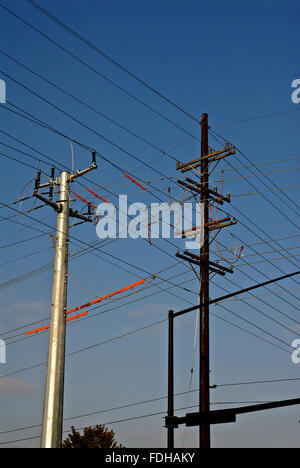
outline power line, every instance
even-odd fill
[[[299,111],[300,109],[296,107],[294,107],[294,108],[281,111],[253,116],[246,118],[233,121],[229,121],[220,123],[213,124],[209,127],[213,128],[223,126],[232,125],[258,119],[271,117],[297,111]]]
[[[268,262],[279,261],[285,260],[286,259],[295,258],[300,256],[300,254],[295,254],[293,255],[285,256],[269,259],[268,258]],[[266,261],[264,260],[260,261],[257,261],[245,264],[236,264],[235,267],[238,268],[246,266],[258,264],[262,263],[266,263]]]
[[[182,288],[182,285],[195,280],[193,278],[178,284],[174,283],[173,284],[170,280],[186,274],[190,272],[185,272],[183,273],[177,274],[172,277],[167,279],[163,279],[160,283],[156,284],[151,284],[137,291],[113,300],[111,301],[112,303],[121,301],[130,296],[138,294],[146,290],[154,287],[159,289],[159,291],[154,292],[145,296],[123,303],[117,306],[111,307],[102,311],[98,313],[93,314],[89,314],[89,316],[85,317],[85,320],[113,311],[126,306],[146,299],[162,292],[167,292],[171,289],[178,287]],[[41,320],[31,323],[25,325],[21,327],[1,333],[0,336],[4,336],[10,333],[30,327],[49,320],[46,318]],[[97,306],[90,308],[89,312],[100,308],[105,307],[105,303],[104,303]],[[24,336],[25,332],[14,336],[10,336],[5,339],[7,340],[12,339],[20,336]],[[167,288],[161,288],[160,285],[165,282],[172,284]],[[191,302],[186,300],[172,292],[172,295],[191,304]],[[22,341],[24,340],[20,340],[16,341],[7,343],[7,345]],[[36,335],[30,335],[24,339],[30,339]],[[70,325],[74,325],[82,320],[77,320],[79,321],[70,323]]]
[[[176,161],[178,160],[167,151],[163,150],[153,143],[147,140],[118,122],[102,112],[98,109],[88,104],[84,101],[75,96],[61,87],[57,85],[20,62],[7,54],[3,51],[0,50],[0,53],[31,73],[61,92],[90,110],[94,112],[98,115],[112,123],[128,133],[154,149]]]
[[[54,164],[58,166],[60,166],[64,169],[68,168],[55,159],[41,152],[35,148],[27,144],[23,141],[6,132],[1,129],[0,128],[0,132],[17,142],[30,149],[52,161],[52,164],[46,161],[44,161],[37,157],[32,155],[24,152],[16,148],[12,147],[11,148],[23,154],[25,154],[35,160],[48,165],[50,166]],[[10,111],[12,112],[11,108]]]
[[[280,250],[278,252],[283,257],[285,256],[280,252],[285,249],[277,242],[273,240],[270,235],[266,233],[263,229],[254,222],[246,215],[244,214],[231,202],[231,206],[242,216],[251,224],[252,224],[266,236],[270,238],[271,242],[275,242],[275,244],[279,246]],[[279,270],[280,272],[285,273],[279,266],[273,264],[272,261],[265,258],[262,254],[258,252],[251,246],[244,242],[236,235],[234,237],[240,241],[244,246],[249,247],[255,252],[262,257],[265,261],[270,263],[273,267]],[[252,230],[249,226],[245,224],[239,219],[239,223],[243,226],[250,232],[260,239],[264,241],[266,244],[270,245],[270,241],[265,241],[257,232]],[[270,279],[266,274],[252,266],[255,270],[266,278]],[[288,261],[298,268],[298,265],[291,260],[289,258]],[[299,285],[300,283],[294,278],[291,279]],[[299,300],[299,298],[291,294],[295,299]],[[288,304],[294,308],[297,308],[292,304],[290,303]],[[284,291],[285,289],[283,286],[279,285]],[[246,263],[247,263],[242,257],[240,258]],[[220,207],[219,208],[220,211],[224,211]]]
[[[291,328],[286,326],[280,322],[264,312],[263,312],[251,304],[250,304],[243,299],[241,299],[241,302],[245,304],[249,307],[251,308],[261,315],[269,319],[270,320],[283,328],[293,334],[296,334],[295,330]],[[293,322],[300,324],[297,320],[284,313],[273,307],[273,309],[277,310],[279,313]],[[218,284],[213,282],[215,285],[227,293],[230,293],[227,289],[222,286]],[[237,283],[236,283],[231,280],[230,281],[230,282],[238,286]],[[249,294],[252,296],[251,292]],[[260,298],[260,301],[265,302],[261,300]]]
[[[26,116],[25,118],[33,122],[33,123],[37,123],[36,120],[37,120],[39,125],[40,124],[46,128],[70,140],[70,138],[65,135],[61,132],[60,132],[55,129],[54,129],[47,124],[45,124],[41,121],[38,119],[34,118],[35,120],[28,119]],[[115,164],[110,161],[105,157],[97,152],[95,153],[98,155],[107,162],[120,171],[124,173],[124,169],[123,169],[118,165]],[[76,141],[77,145],[78,144],[86,149],[88,149],[89,148],[85,145]],[[157,248],[165,253],[167,253],[161,249],[161,248],[156,245],[154,246]],[[174,244],[167,239],[165,239],[167,242],[174,246]],[[32,115],[27,112],[21,109],[23,113],[24,112],[28,115]],[[18,112],[12,111],[22,117],[24,117],[23,115],[16,113]],[[13,104],[12,105],[17,108],[20,109],[19,107]],[[140,161],[141,160],[133,155],[134,158],[139,160]],[[158,200],[161,201],[157,195],[155,195]],[[12,110],[5,107],[5,110]],[[72,139],[73,142],[76,139]],[[147,163],[143,163],[144,165]]]
[[[281,346],[261,336],[254,333],[249,330],[242,327],[234,323],[227,320],[223,317],[215,313],[210,312],[210,313],[213,317],[218,319],[225,323],[226,323],[248,334],[253,336],[262,341],[284,352],[289,354],[290,356],[290,351],[287,350]],[[237,315],[237,317],[239,317],[239,319],[244,320],[243,319]],[[221,307],[221,303],[217,304]],[[229,312],[230,312],[229,309],[225,309]],[[266,333],[265,330],[264,333]]]
[[[50,269],[52,266],[51,262],[50,264],[49,264],[44,267],[48,267]],[[39,322],[35,322],[34,324],[28,324],[28,326],[36,324],[37,323],[41,322],[40,320]],[[251,276],[247,275],[245,275],[251,279],[254,279]],[[40,272],[40,270],[37,270],[38,275]],[[168,280],[164,280],[166,279],[162,280],[164,281],[171,282]],[[278,310],[279,314],[280,313],[282,312],[277,309],[274,310]],[[255,296],[252,294],[253,297],[257,298],[257,296]],[[177,265],[176,263],[175,265],[171,267],[171,268]],[[272,295],[276,293],[271,292]],[[159,285],[155,285],[153,286],[157,286]],[[20,328],[24,328],[26,327],[22,327]],[[270,304],[265,303],[268,305]],[[4,333],[6,334],[9,332]],[[36,271],[32,272],[35,273],[35,272]],[[169,269],[168,267],[167,269]],[[176,274],[175,276],[177,276]],[[170,279],[172,279],[171,277]],[[236,284],[235,282],[234,284]],[[191,290],[190,292],[192,292]],[[146,297],[148,297],[147,295]]]
[[[51,130],[57,132],[56,130],[54,130],[51,128]],[[63,135],[66,138],[66,136],[65,135]],[[79,145],[84,146],[82,144]],[[104,157],[102,155],[99,156]],[[118,169],[120,170],[119,166]],[[111,164],[114,164],[110,162]],[[106,160],[106,158],[104,158]],[[244,178],[244,175],[243,178]],[[17,107],[17,106],[16,106]],[[35,123],[36,123],[36,122]],[[60,133],[60,132],[59,132]],[[68,137],[67,137],[68,138]],[[109,161],[108,161],[109,162]]]
[[[271,192],[286,190],[300,187],[299,184],[295,186],[281,187],[274,189],[259,191],[242,193],[238,194],[231,194],[231,197],[247,196],[252,195]],[[0,144],[16,151],[29,157],[45,164],[51,165],[49,162],[43,161],[36,157],[19,149],[7,144],[0,142]],[[0,153],[0,155],[19,163],[32,168],[36,170],[36,167],[12,157],[4,153]],[[269,173],[278,173],[285,172],[290,170],[299,169],[297,168],[292,168],[288,169],[285,169],[277,171],[271,172]],[[159,191],[162,190],[154,187],[150,190],[148,187],[147,190],[150,193],[157,189]],[[128,196],[130,194],[140,193],[138,192],[128,192]],[[254,174],[253,176],[258,177],[260,175]],[[103,186],[104,189],[108,186]],[[264,175],[267,173],[261,173]],[[232,180],[231,178],[227,180]],[[48,175],[45,172],[43,173]],[[171,179],[173,178],[169,178],[169,180]],[[228,179],[224,179],[224,181],[226,180]],[[296,215],[300,216],[300,214]],[[12,136],[9,137],[13,138]],[[242,178],[244,177],[239,177]]]
[[[88,149],[88,147],[63,134],[63,133],[55,129],[49,125],[34,117],[35,121],[18,113],[6,107],[5,106],[5,110],[11,111],[20,116],[27,119],[36,124],[41,125],[45,128],[52,131],[69,140],[75,142],[86,149]],[[138,161],[142,162],[142,164],[161,174],[158,170],[154,168],[148,163],[143,162],[141,159],[124,149],[118,145],[111,143],[117,147],[126,154]],[[98,156],[116,169],[124,175],[125,171],[121,166],[114,163],[103,155],[96,151],[96,155]],[[84,124],[63,111],[59,110],[88,129],[94,133],[102,138],[101,134],[88,127]],[[19,107],[7,101],[10,104],[14,107],[20,109]],[[32,116],[32,115],[22,109],[21,110],[26,114]],[[154,196],[160,201],[163,201],[155,194]],[[137,176],[131,175],[139,180],[141,180]],[[170,179],[170,181],[177,185],[178,184]],[[158,191],[165,195],[159,188]],[[108,141],[105,137],[102,137]],[[57,107],[54,105],[55,109]],[[127,173],[129,173],[127,169]],[[167,240],[169,243],[171,242]]]
[[[250,165],[245,166],[245,165],[234,168],[225,168],[221,170],[215,170],[214,173],[223,172],[236,171],[236,169],[246,169],[250,167],[262,166],[265,165],[283,163],[291,161],[299,161],[300,157],[296,157],[292,158],[289,158],[261,163]],[[143,183],[149,185],[153,182],[161,182],[169,179],[166,178],[154,178],[148,179],[148,178],[143,180]],[[292,170],[299,169],[299,166],[294,168],[286,169],[275,171],[263,173],[261,174],[271,174],[284,172],[288,170]],[[125,182],[121,184],[105,185],[105,187],[117,187],[131,185],[130,183]],[[223,182],[228,181],[241,179],[244,177],[240,176],[239,177],[229,178],[223,178]],[[190,141],[189,139],[178,145],[169,151],[175,150],[179,146],[183,145]],[[222,179],[214,179],[209,183],[215,183],[222,182]],[[185,175],[178,175],[175,177],[169,177],[176,179],[185,178]],[[250,174],[249,177],[259,177],[259,174]]]
[[[162,411],[154,413],[148,414],[126,418],[120,420],[116,420],[102,423],[105,425],[111,425],[140,419],[162,415],[166,415],[167,411]],[[236,402],[215,402],[210,404],[211,406],[218,405],[231,405],[252,404],[267,403],[271,403],[268,399],[263,401],[246,401],[240,402],[242,401]],[[39,436],[35,436],[33,437],[29,437],[11,441],[1,442],[0,445],[4,445],[14,443],[21,442],[38,439],[41,437]],[[180,411],[184,410],[198,407],[198,405],[194,405],[180,408],[176,408],[175,411]],[[83,430],[87,427],[94,427],[89,425],[77,428],[75,429],[78,431]],[[66,430],[62,433],[67,433],[71,430]]]
[[[150,417],[166,414],[166,411],[160,411],[160,412],[143,415],[133,417],[129,418],[125,418],[120,420],[115,421],[105,422],[104,425],[110,425],[119,423],[124,422]],[[0,445],[5,445],[13,443],[21,442],[38,439],[41,437],[39,436],[36,436],[32,437],[24,438],[20,439],[11,441],[1,442]],[[182,408],[177,408],[176,411],[184,410],[188,408],[184,407]],[[79,431],[85,429],[85,427],[81,427],[76,429]],[[63,433],[68,433],[70,429],[63,431]],[[197,406],[198,405],[194,405],[189,408],[193,408]],[[218,404],[227,404],[225,403],[215,403]],[[230,404],[234,404],[233,402],[230,402]],[[236,404],[241,404],[241,402],[237,403]]]
[[[249,325],[271,337],[290,348],[291,348],[291,344],[285,341],[271,333],[264,329],[258,325],[248,320],[224,306],[223,304],[218,304],[218,306],[225,310],[232,315],[240,319],[245,322]]]
[[[41,249],[37,251],[32,252],[21,257],[16,258],[0,264],[0,267],[6,266],[6,265],[14,263],[26,259],[24,258],[29,258],[31,257],[50,250],[53,247],[46,247],[48,248]]]
[[[199,119],[193,116],[188,112],[186,111],[180,106],[160,92],[154,88],[142,79],[115,60],[88,40],[69,27],[59,19],[43,8],[35,2],[31,0],[25,0],[44,14],[49,18],[55,22],[69,32],[78,39],[98,53],[137,81],[151,91],[171,105],[178,110],[198,124],[200,123]]]
[[[112,80],[107,77],[101,73],[84,61],[57,42],[55,41],[28,22],[13,12],[13,11],[1,4],[0,5],[3,9],[25,24],[30,28],[46,39],[60,49],[90,70],[92,71],[109,83],[133,99],[137,102],[141,104],[146,108],[165,120],[188,135],[198,140],[198,138],[193,135],[188,131],[183,128],[161,113],[131,93],[120,86]]]
[[[240,219],[239,222],[241,224],[249,231],[261,240],[265,241],[268,245],[270,245],[270,241],[266,241],[258,234],[257,229],[262,232],[263,234],[271,239],[271,236],[268,234],[259,226],[240,210],[234,205],[231,202],[231,206],[242,216],[256,228],[257,230],[253,231],[249,226],[244,224]],[[279,252],[284,248],[277,242],[279,241],[271,241],[274,243],[280,248]],[[280,267],[276,266],[276,267],[279,271],[283,272]],[[297,264],[289,260],[293,265],[297,267]],[[300,283],[299,282],[293,278],[293,282],[294,281],[298,284]],[[267,259],[260,254],[267,262],[269,260]],[[255,250],[252,246],[251,248],[254,252]],[[259,272],[263,275],[265,273]],[[283,253],[281,256],[284,257]],[[235,237],[238,239],[237,235]]]
[[[2,70],[0,70],[2,74],[28,91],[40,99],[45,102],[56,110],[60,112],[99,137],[105,141],[121,151],[128,156],[141,163],[146,167],[159,174],[163,176],[161,172],[132,153],[110,139],[104,136],[104,135],[85,124],[80,120],[75,117],[62,109],[49,100],[43,97],[25,85],[15,79],[11,76],[6,73]],[[116,165],[101,154],[101,158],[121,171],[124,172],[124,170],[118,165]],[[173,179],[169,178],[169,181],[176,185],[178,184]],[[163,193],[160,189],[157,190]]]
[[[292,223],[295,225],[295,223],[289,218],[275,205],[268,198],[264,197],[268,202]],[[262,172],[258,166],[257,168],[258,172],[266,179],[272,183],[275,188],[279,189],[279,188],[269,177],[262,173]],[[247,161],[249,163],[253,166],[253,162],[237,147],[236,148],[237,150]],[[300,209],[300,206],[293,200],[288,196],[284,193],[282,191],[282,193],[292,204],[296,206],[297,209]],[[241,174],[238,169],[232,167],[232,165],[227,161],[225,162],[241,176]],[[248,179],[243,176],[244,180],[246,180],[249,185],[255,189],[257,188],[248,180]],[[224,138],[213,131],[211,131],[212,136],[215,138],[215,134],[219,137],[226,141]],[[249,172],[253,174],[253,172],[251,166],[247,168]],[[267,188],[271,188],[263,181],[262,182]],[[275,193],[276,197],[280,199],[280,198],[277,193]]]
[[[113,411],[129,408],[134,406],[143,405],[167,399],[167,396],[161,396],[145,400],[121,405],[111,408],[85,413],[70,417],[64,418],[64,422],[65,421],[73,420]],[[241,382],[222,384],[212,386],[218,388],[236,386],[253,385],[275,383],[281,383],[286,382],[299,381],[300,378],[292,378],[288,379],[280,379],[259,381]],[[0,435],[2,435],[25,430],[41,427],[41,424],[36,424],[34,425],[26,426],[0,432]],[[200,389],[191,389],[193,390],[182,392],[176,393],[174,396],[176,397],[185,395],[188,393],[198,392]],[[226,403],[212,403],[212,405],[224,404]],[[239,404],[241,403],[234,403],[230,402],[225,404]]]
[[[163,323],[169,319],[164,319],[157,322],[152,323],[141,328],[137,329],[107,340],[92,345],[88,347],[82,348],[78,350],[71,353],[67,354],[67,356],[71,356],[94,348],[128,336],[149,328]],[[226,310],[231,314],[237,317],[241,320],[246,322],[246,323],[259,330],[280,342],[284,344],[290,348],[290,344],[286,342],[274,335],[265,330],[261,327],[246,319],[228,309],[221,304],[217,303],[215,304]],[[36,364],[32,366],[12,372],[8,374],[0,376],[0,379],[9,377],[13,375],[40,367],[45,365],[47,363],[43,362],[42,363]],[[96,308],[100,306],[94,307]]]
[[[281,322],[277,322],[277,321],[275,322],[279,324]],[[275,321],[274,320],[274,319],[271,318],[271,320]],[[285,327],[285,326],[281,324],[283,326],[286,328],[288,327]],[[269,316],[266,317],[270,318]],[[41,223],[44,224],[46,223]],[[290,318],[290,317],[289,316],[289,318]]]
[[[256,271],[265,277],[265,278],[270,279],[270,277],[261,271],[259,270],[254,266],[250,264],[242,257],[241,256],[241,260],[246,264],[244,265],[250,266]],[[283,273],[285,273],[285,272],[275,265],[269,260],[265,258],[262,254],[251,247],[251,249],[264,259],[267,262],[271,263],[271,265],[278,269]],[[285,299],[280,296],[279,296],[281,300],[282,300],[292,307],[296,309],[298,312],[298,308],[293,304],[292,304]],[[249,278],[253,280],[258,284],[259,282],[248,274],[243,271],[240,272]],[[237,236],[236,237],[237,239],[241,241],[244,246],[250,247]],[[288,293],[297,300],[299,300],[299,298],[290,292]],[[287,292],[286,288],[279,284],[279,286],[283,291]],[[268,287],[265,287],[266,290],[272,292]],[[230,280],[227,278],[228,282],[233,280]],[[296,280],[295,283],[299,284]]]
[[[0,145],[3,146],[4,146],[15,151],[28,157],[35,160],[40,163],[46,164],[50,166],[51,164],[48,162],[44,161],[39,158],[32,155],[19,149],[5,143],[1,142],[0,141]],[[20,163],[28,166],[34,169],[34,170],[38,169],[36,167],[23,162],[18,159],[13,158],[10,156],[5,155],[7,154],[0,153],[1,154]],[[40,169],[42,173],[48,177],[50,177],[50,175],[44,171]]]
[[[32,169],[36,170],[36,167],[34,166],[19,160],[11,156],[1,152],[0,151],[0,155],[6,158],[16,162]],[[0,142],[0,145],[2,145],[4,144]],[[5,146],[7,146],[6,144]]]

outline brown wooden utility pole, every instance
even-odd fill
[[[200,310],[200,379],[199,386],[200,390],[199,399],[199,411],[207,414],[210,410],[210,358],[209,353],[210,349],[209,340],[209,305],[204,305]],[[208,187],[208,176],[209,162],[207,158],[201,159],[201,184],[203,188],[201,191],[201,199],[203,211],[204,233],[204,243],[200,250],[200,257],[206,261],[201,264],[200,281],[200,304],[208,304],[209,300],[209,229],[209,202],[206,190]],[[208,114],[202,114],[201,127],[201,157],[208,155]],[[199,440],[201,448],[210,448],[211,444],[210,437],[210,424],[201,424],[200,429]]]
[[[170,309],[168,317],[169,330],[168,347],[168,417],[170,418],[174,417],[174,312]],[[169,450],[174,448],[174,426],[169,426],[167,430],[167,446]]]
[[[233,274],[233,269],[220,265],[218,261],[212,262],[209,255],[210,243],[209,234],[213,231],[216,238],[215,230],[236,224],[236,220],[228,216],[222,219],[210,220],[210,204],[217,203],[217,207],[225,202],[230,203],[230,194],[223,195],[217,191],[217,187],[209,188],[209,167],[212,162],[218,162],[222,159],[235,154],[235,147],[226,140],[224,148],[214,151],[208,145],[208,115],[204,113],[201,120],[201,156],[191,161],[183,163],[176,161],[176,170],[180,170],[182,174],[200,168],[200,181],[195,181],[192,177],[187,177],[183,180],[177,180],[177,183],[192,192],[194,196],[200,195],[200,201],[202,205],[203,215],[200,225],[182,231],[182,239],[197,233],[200,229],[203,242],[198,256],[187,249],[182,253],[178,251],[175,256],[196,266],[200,267],[200,280],[199,305],[189,310],[200,310],[200,360],[199,383],[199,412],[201,416],[201,423],[199,431],[199,448],[211,448],[210,427],[211,423],[208,416],[210,412],[210,346],[209,287],[209,276],[210,272],[223,276],[227,273]],[[172,411],[168,411],[171,417],[167,416],[167,429],[178,427]],[[182,313],[176,313],[172,315],[172,319],[177,316]]]

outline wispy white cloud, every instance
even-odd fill
[[[45,318],[50,315],[50,305],[43,301],[16,301],[9,304],[0,306],[0,312],[2,316],[2,324],[6,323],[6,327],[3,326],[3,329],[7,328],[7,325],[10,328],[12,324],[19,326],[23,325],[27,323],[38,319]]]
[[[39,387],[36,386],[26,381],[22,380],[6,378],[2,378],[4,379],[0,379],[0,394],[12,393],[25,394],[33,394],[39,391]]]

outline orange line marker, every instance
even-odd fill
[[[87,315],[88,313],[88,311],[84,311],[86,312],[83,312],[72,317],[66,318],[66,322],[69,322],[73,320]]]
[[[135,283],[102,297],[85,304],[77,307],[70,310],[66,311],[66,314],[69,314],[90,306],[97,303],[121,293],[127,291],[140,285],[145,283],[144,279]],[[50,325],[40,328],[27,332],[25,334],[29,335],[42,331],[46,330],[50,328]],[[84,316],[88,314],[88,312],[84,312],[82,313],[77,315],[66,319],[66,323],[77,318]]]
[[[48,326],[43,327],[27,332],[26,331],[26,335],[30,335],[38,332],[46,330],[50,328],[49,324]]]
[[[85,308],[109,298],[133,288],[145,283],[145,281],[144,279],[140,281],[126,287],[107,295],[87,303],[83,305],[77,307],[66,312],[68,314],[82,309]]]
[[[109,203],[108,201],[101,197],[97,194],[95,193],[91,190],[87,188],[86,189],[86,190],[96,197],[103,201],[103,202],[108,203]]]
[[[94,205],[90,202],[86,200],[74,192],[73,193],[74,195],[82,201],[96,209],[96,206]]]
[[[26,331],[26,335],[29,335],[43,331],[44,331],[50,328],[50,325],[43,327],[27,332]],[[73,320],[87,315],[88,314],[87,310],[86,312],[84,312],[69,318],[66,318],[66,322],[69,322]]]
[[[137,185],[142,189],[146,191],[147,189],[140,184],[128,175],[125,173],[123,173],[125,177],[126,177],[131,181]]]

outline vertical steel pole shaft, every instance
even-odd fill
[[[173,311],[169,311],[168,320],[169,327],[168,332],[169,330],[168,345],[168,417],[174,417],[174,320]],[[174,448],[174,427],[168,427],[167,431],[167,443],[168,449]]]
[[[50,331],[44,405],[41,446],[43,448],[61,448],[62,439],[63,406],[64,390],[65,347],[66,325],[67,285],[68,264],[69,212],[69,196],[70,174],[67,172],[62,172],[60,176],[60,199],[59,204],[61,209],[58,215],[57,223],[54,270],[52,294]]]

